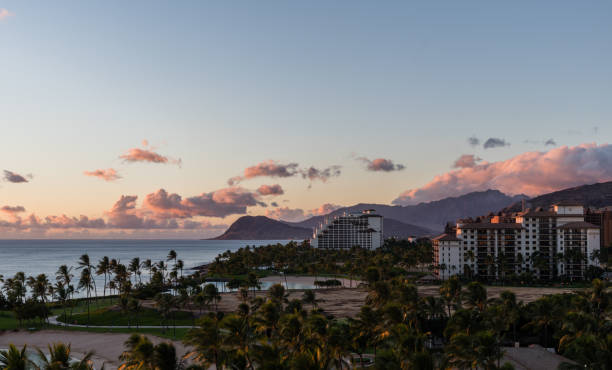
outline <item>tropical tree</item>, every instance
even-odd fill
[[[8,350],[0,350],[0,369],[7,370],[26,370],[28,366],[29,362],[28,357],[26,351],[28,346],[24,345],[20,351],[14,344],[10,344]]]

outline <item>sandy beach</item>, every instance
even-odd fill
[[[120,363],[118,359],[119,355],[124,351],[124,342],[129,338],[130,334],[110,333],[97,333],[70,331],[48,330],[33,332],[20,331],[16,332],[10,331],[6,331],[0,334],[0,348],[7,348],[10,343],[20,347],[26,344],[30,347],[35,347],[47,352],[47,345],[58,342],[62,342],[67,344],[71,344],[72,355],[77,358],[91,350],[95,351],[94,362],[95,368],[100,369],[104,363],[105,369],[116,369]],[[171,341],[175,346],[177,350],[177,356],[181,357],[187,352],[185,347],[181,342]],[[155,336],[149,335],[149,339],[154,343],[169,341]]]

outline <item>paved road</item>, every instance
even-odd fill
[[[74,327],[85,328],[104,328],[111,329],[115,328],[135,329],[139,329],[143,328],[148,329],[170,329],[175,327],[173,326],[161,326],[141,325],[137,326],[133,325],[132,326],[122,325],[106,326],[94,325],[68,324],[64,323],[57,320],[58,316],[57,315],[49,318],[49,323],[53,325],[62,326]],[[176,328],[186,329],[190,329],[195,326],[176,326]]]

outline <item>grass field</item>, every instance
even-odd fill
[[[116,309],[103,308],[91,311],[89,317],[86,311],[74,314],[69,318],[69,322],[73,324],[86,324],[98,326],[121,326],[130,325],[135,326],[139,325],[148,326],[170,326],[175,325],[180,326],[193,325],[195,318],[190,312],[180,311],[172,312],[169,317],[165,322],[159,312],[153,309],[147,308],[143,308],[136,316],[132,313],[125,313]],[[66,322],[66,318],[61,314],[57,319],[61,322]]]
[[[167,324],[168,328],[151,329],[137,328],[85,328],[69,327],[50,325],[34,320],[22,323],[21,328],[12,311],[0,311],[0,335],[4,332],[16,330],[30,330],[34,331],[47,329],[107,333],[136,333],[153,335],[169,339],[182,340],[189,329],[173,329],[173,323],[171,319]],[[114,325],[127,325],[127,321],[118,320],[116,316],[121,316],[121,312],[113,312],[108,310],[109,307],[117,303],[117,298],[109,298],[101,299],[90,304],[92,325],[112,325],[112,320],[117,320]],[[144,309],[142,315],[142,319],[139,319],[139,325],[160,325],[161,318],[153,309]],[[86,324],[87,303],[83,300],[79,300],[73,308],[73,315],[81,319],[84,315]],[[187,312],[181,312],[177,314],[176,325],[192,325],[191,315]],[[52,315],[62,315],[65,310],[61,307],[54,306],[51,310]],[[94,313],[100,313],[95,324],[93,320],[95,316]],[[152,311],[144,314],[145,311]]]

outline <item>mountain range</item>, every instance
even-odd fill
[[[336,210],[325,216],[316,216],[300,222],[289,222],[273,220],[264,216],[244,216],[235,221],[225,233],[214,239],[259,240],[307,239],[311,236],[313,227],[324,221],[324,217],[331,217],[345,213],[359,212],[366,209],[375,209],[377,213],[384,217],[384,237],[405,238],[409,236],[422,236],[433,235],[442,230],[447,222],[453,222],[460,218],[475,217],[502,210],[509,211],[520,211],[524,200],[532,207],[545,207],[561,201],[575,201],[590,207],[600,207],[612,205],[612,182],[580,186],[542,195],[531,199],[524,195],[509,196],[497,190],[474,192],[456,197],[449,197],[441,200],[405,206],[394,206],[381,204],[361,203]]]

